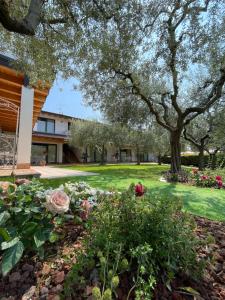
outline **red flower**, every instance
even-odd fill
[[[222,177],[220,176],[216,176],[216,181],[222,181]]]
[[[217,182],[218,188],[222,188],[223,186],[223,184],[222,180],[217,180]],[[219,176],[218,175],[218,177],[219,177]]]
[[[135,188],[135,195],[138,197],[140,197],[144,195],[144,186],[140,183],[136,185]]]
[[[202,177],[201,175],[201,180],[207,180],[208,178],[208,176],[204,175]]]

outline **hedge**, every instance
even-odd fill
[[[183,156],[181,157],[181,161],[182,165],[189,166],[193,166],[198,167],[199,163],[199,156],[197,155],[189,155],[187,156]],[[216,166],[225,167],[225,154],[217,154],[216,157]],[[205,166],[208,167],[206,166],[210,167],[211,163],[211,159],[209,155],[205,155],[204,158]],[[171,160],[169,156],[166,156],[162,157],[162,163],[170,164]]]

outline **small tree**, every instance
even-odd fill
[[[112,138],[111,135],[111,129],[109,125],[103,124],[98,122],[90,121],[75,121],[72,123],[71,130],[71,135],[69,143],[73,146],[90,147],[96,149],[99,153],[101,158],[100,163],[101,165],[105,164],[105,156],[106,146],[111,143]]]
[[[126,144],[127,144],[135,149],[137,158],[137,165],[140,165],[141,161],[141,153],[152,149],[151,137],[151,133],[147,130],[141,130],[143,129],[136,130],[132,129],[128,129],[127,134],[128,132],[126,139]]]

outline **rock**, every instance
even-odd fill
[[[219,252],[220,255],[224,258],[225,258],[225,249],[221,249]]]
[[[44,275],[48,275],[50,273],[51,269],[49,265],[45,264],[44,263],[42,270],[42,274]]]
[[[60,296],[56,295],[49,295],[47,299],[48,300],[60,300]]]
[[[40,291],[41,295],[45,295],[48,294],[49,290],[47,287],[42,287]]]
[[[63,286],[60,284],[59,284],[56,286],[57,292],[62,292],[63,290]]]
[[[18,281],[20,281],[21,277],[20,273],[19,272],[16,272],[12,273],[9,277],[9,282]]]
[[[86,286],[86,295],[88,296],[92,294],[92,291],[93,287],[91,286]]]
[[[223,269],[223,264],[221,263],[217,263],[214,268],[214,269],[217,274],[221,272]]]
[[[25,271],[22,275],[20,281],[22,282],[26,280],[30,275],[30,272],[29,271]]]
[[[36,287],[35,286],[31,286],[29,290],[23,295],[21,300],[29,300],[34,296],[36,289]]]
[[[25,263],[22,267],[22,270],[25,271],[32,272],[34,270],[34,266],[26,263],[26,265]]]
[[[55,276],[54,281],[56,284],[62,283],[64,281],[65,275],[64,271],[60,271],[62,272],[57,272]]]

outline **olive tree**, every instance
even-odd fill
[[[194,0],[172,1],[168,0],[162,1],[151,0],[146,2],[134,1],[129,1],[129,5],[121,12],[115,12],[114,18],[93,24],[93,31],[87,31],[86,36],[92,42],[83,44],[87,54],[82,63],[76,62],[80,67],[81,88],[84,94],[87,103],[102,110],[107,115],[111,115],[111,110],[122,110],[125,114],[139,103],[149,114],[154,116],[157,123],[168,131],[170,138],[171,160],[171,172],[175,173],[181,170],[181,138],[184,127],[207,110],[221,98],[225,79],[224,53],[223,48],[225,34],[223,21],[224,3],[212,0]],[[189,96],[189,90],[197,97]]]
[[[82,147],[89,147],[94,149],[97,150],[100,155],[101,159],[100,164],[102,165],[106,163],[105,160],[105,154],[107,145],[111,144],[112,142],[111,129],[109,125],[94,121],[85,121],[75,120],[71,125],[70,145],[74,146],[75,147],[79,146]]]

